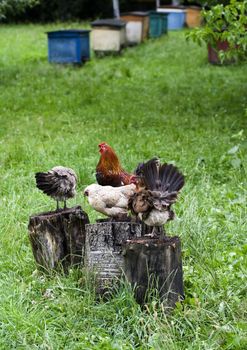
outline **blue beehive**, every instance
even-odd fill
[[[160,13],[164,13],[168,14],[168,30],[181,29],[184,27],[185,22],[186,12],[184,9],[168,8],[160,8],[156,10]]]
[[[49,62],[60,63],[66,64],[67,63],[81,64],[81,63],[90,59],[90,45],[89,36],[90,30],[60,30],[48,32],[48,58]]]

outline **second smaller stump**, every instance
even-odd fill
[[[85,266],[91,270],[96,272],[97,293],[103,294],[112,283],[115,278],[119,278],[122,274],[124,263],[124,259],[122,255],[122,244],[131,239],[141,237],[141,225],[136,223],[126,222],[113,222],[110,221],[104,222],[86,225],[85,259]]]

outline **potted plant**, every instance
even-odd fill
[[[247,54],[247,0],[241,1],[235,0],[231,0],[229,4],[225,5],[222,3],[203,10],[202,13],[204,24],[201,28],[196,28],[187,34],[187,38],[191,39],[201,45],[203,41],[207,43],[208,49],[208,56],[209,62],[215,64],[235,62],[237,59],[246,58]]]

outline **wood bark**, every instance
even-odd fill
[[[123,222],[136,223],[141,225],[141,236],[148,235],[149,235],[152,233],[153,229],[153,227],[147,225],[137,217],[135,218],[128,216],[124,217],[122,219],[118,218],[117,222]],[[158,234],[160,236],[165,236],[166,234],[163,226],[159,226],[161,227],[156,227],[156,234]],[[96,222],[99,223],[105,222],[109,222],[111,220],[108,218],[104,219],[97,219]],[[113,219],[112,223],[114,221]]]
[[[163,301],[167,301],[168,306],[173,307],[178,300],[183,299],[184,295],[183,286],[182,260],[181,257],[181,244],[178,237],[165,237],[161,239],[141,238],[128,241],[123,245],[124,267],[124,271],[128,281],[129,281],[134,288],[135,296],[138,303],[143,304],[148,301],[148,299],[154,292]]]
[[[113,280],[121,276],[124,262],[122,254],[122,244],[128,240],[141,236],[141,225],[136,223],[126,222],[115,222],[107,220],[109,221],[95,223],[86,225],[85,261],[85,267],[92,271],[95,271],[96,275],[96,288],[98,293],[104,293],[110,285],[112,285]]]
[[[149,235],[152,233],[153,229],[153,227],[151,226],[146,225],[144,222],[140,221],[140,222],[142,226],[142,236]],[[165,231],[163,226],[160,226],[155,228],[155,233],[160,236],[165,236]]]
[[[82,210],[80,206],[77,206],[72,208],[59,211],[47,212],[36,215],[32,215],[29,220],[28,231],[29,229],[29,237],[34,257],[37,264],[47,270],[54,269],[62,267],[66,270],[69,266],[81,264],[84,256],[85,236],[85,225],[89,223],[88,215]]]

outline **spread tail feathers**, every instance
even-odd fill
[[[162,164],[164,165],[157,164],[157,159],[153,159],[148,162],[144,164],[142,168],[142,172],[144,179],[145,184],[148,190],[153,191],[158,191],[172,193],[177,192],[183,187],[184,183],[184,178],[183,174],[179,172],[177,168],[171,164]]]
[[[142,176],[143,174],[143,167],[146,166],[151,163],[156,163],[157,165],[157,167],[160,163],[159,159],[156,157],[153,158],[145,163],[139,163],[137,166],[137,167],[134,172],[137,176]]]
[[[160,167],[159,172],[159,174],[161,183],[162,191],[167,190],[165,191],[172,192],[177,192],[184,186],[185,180],[183,175],[176,167],[171,164],[164,164]]]

